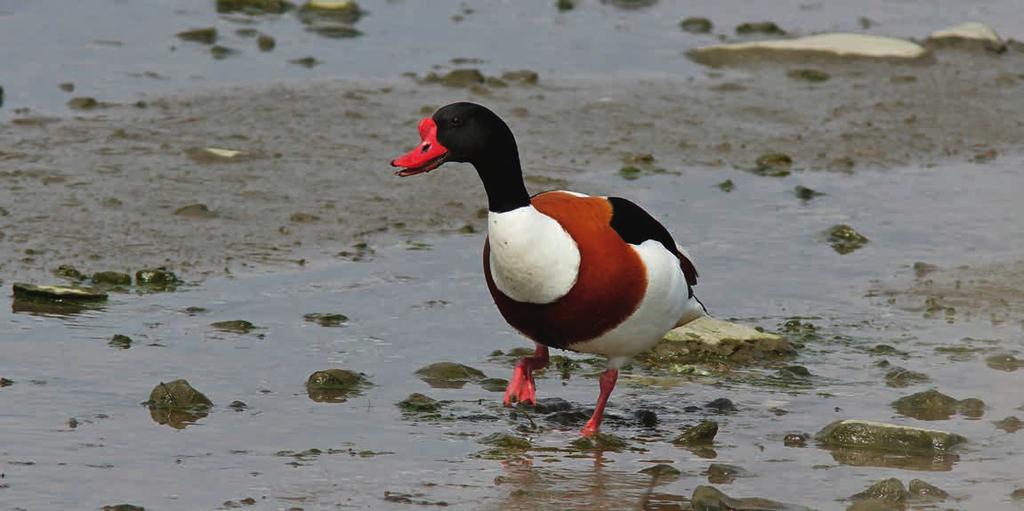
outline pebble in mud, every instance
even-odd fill
[[[907,454],[933,455],[947,452],[959,445],[967,442],[967,439],[960,435],[943,431],[917,428],[899,425],[876,422],[855,420],[838,420],[826,426],[816,435],[816,439],[825,446],[831,448],[847,448],[897,452]]]
[[[808,201],[817,197],[825,195],[824,193],[815,190],[804,186],[799,185],[794,188],[794,193],[796,197],[804,201]]]
[[[273,50],[276,46],[276,40],[272,37],[268,35],[264,34],[260,34],[256,40],[259,51],[264,52],[269,52]]]
[[[999,371],[1012,372],[1024,367],[1024,360],[1019,359],[1012,354],[1003,353],[989,356],[985,360],[988,367]]]
[[[628,444],[625,439],[612,434],[600,432],[590,437],[580,437],[570,442],[570,446],[576,450],[585,451],[606,451],[619,452],[626,448]]]
[[[796,80],[814,83],[829,81],[830,75],[823,71],[811,68],[799,68],[790,70],[785,74],[790,78]]]
[[[218,216],[216,212],[212,211],[206,204],[197,203],[180,207],[173,212],[173,215],[186,218],[205,219],[215,218]]]
[[[703,408],[709,409],[721,414],[732,413],[738,410],[737,408],[731,400],[727,398],[718,398],[705,404]]]
[[[145,507],[128,504],[117,504],[115,505],[106,505],[101,508],[101,511],[145,511]]]
[[[68,101],[67,104],[70,108],[77,110],[90,110],[99,106],[99,102],[95,98],[89,97],[75,97]]]

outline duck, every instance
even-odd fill
[[[589,437],[598,433],[608,401],[623,366],[658,343],[668,331],[703,316],[708,312],[693,291],[699,275],[691,257],[658,220],[637,204],[621,197],[593,196],[561,189],[530,195],[524,183],[518,148],[511,127],[494,112],[478,103],[458,102],[444,106],[418,124],[420,144],[391,162],[397,176],[404,177],[428,173],[448,163],[467,163],[474,167],[482,183],[488,202],[487,233],[483,248],[483,272],[489,293],[506,322],[536,345],[534,353],[518,361],[503,397],[504,406],[536,405],[536,386],[533,373],[549,365],[549,348],[606,356],[608,365],[599,377],[599,394],[593,413],[580,433]]]

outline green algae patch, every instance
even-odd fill
[[[161,267],[162,268],[154,268],[138,270],[135,274],[136,284],[147,288],[154,291],[172,291],[179,285],[183,283],[173,272]]]
[[[869,239],[858,232],[850,226],[845,224],[837,224],[824,232],[827,241],[838,254],[845,255],[861,248],[870,241]]]
[[[683,429],[682,433],[672,440],[673,444],[679,446],[704,446],[711,445],[720,428],[716,421],[706,420],[695,425],[689,426]]]
[[[414,393],[409,395],[406,399],[396,404],[404,413],[415,414],[436,414],[442,408],[442,404],[438,401],[420,393]]]
[[[216,329],[221,331],[239,334],[246,334],[256,329],[257,327],[249,321],[243,320],[229,320],[225,321],[222,321],[211,323],[211,326]]]
[[[319,325],[323,327],[338,327],[348,322],[349,318],[343,314],[337,313],[308,313],[303,316],[305,321],[317,323]]]
[[[743,365],[790,358],[796,355],[796,351],[790,342],[779,335],[763,332],[751,327],[704,316],[667,333],[663,341],[636,359],[642,365],[664,368],[695,363],[723,363],[733,365]]]
[[[419,369],[415,373],[418,377],[429,385],[434,388],[462,388],[467,382],[479,382],[486,379],[486,375],[481,371],[472,367],[452,362],[438,362]]]
[[[619,452],[625,449],[628,444],[626,440],[618,436],[612,434],[599,432],[594,435],[587,437],[582,436],[570,442],[571,448],[578,451],[606,451]]]
[[[904,454],[923,454],[948,452],[954,447],[968,442],[963,436],[953,433],[884,423],[855,420],[838,420],[825,427],[816,435],[816,439],[828,448],[848,448],[890,452]]]
[[[312,373],[308,378],[306,384],[307,393],[310,399],[317,402],[338,403],[346,401],[350,396],[357,395],[363,389],[373,384],[362,374],[339,368],[332,368]]]
[[[167,383],[161,382],[152,390],[148,400],[144,404],[148,406],[152,419],[159,424],[165,424],[176,429],[182,429],[206,416],[213,404],[204,394],[194,388],[185,379],[179,379]]]

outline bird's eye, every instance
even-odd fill
[[[461,125],[463,120],[459,117],[454,117],[450,119],[450,123],[452,126],[457,127]]]

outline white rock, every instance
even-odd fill
[[[670,341],[698,340],[708,345],[716,345],[725,339],[742,340],[774,340],[781,339],[778,335],[760,331],[749,326],[717,319],[709,316],[704,316],[672,330],[663,337]]]
[[[309,0],[304,6],[308,9],[314,9],[338,11],[349,11],[358,9],[358,4],[353,0]]]
[[[991,26],[978,22],[968,22],[956,26],[934,32],[929,37],[929,41],[956,40],[966,40],[983,42],[989,44],[991,48],[997,51],[1003,51],[1007,47],[1005,42]]]
[[[829,33],[790,39],[767,40],[707,46],[693,50],[692,54],[699,60],[703,57],[737,55],[769,52],[811,54],[824,56],[899,59],[917,59],[927,55],[927,50],[918,44],[903,39],[852,33]]]

